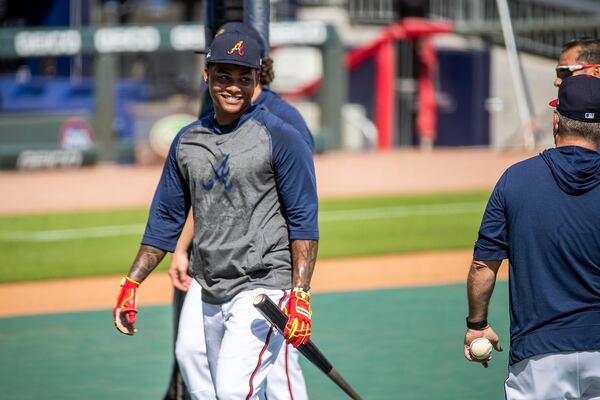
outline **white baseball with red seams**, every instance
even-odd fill
[[[470,352],[473,357],[478,360],[484,360],[488,358],[492,351],[492,345],[490,341],[486,338],[480,337],[482,338],[477,338],[472,341],[470,345]]]

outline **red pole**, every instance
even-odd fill
[[[375,115],[375,123],[378,133],[378,141],[377,146],[378,150],[386,150],[392,148],[394,123],[393,122],[393,114],[395,107],[395,57],[394,42],[390,36],[377,47],[375,54],[375,91],[374,95]]]
[[[430,36],[424,36],[414,41],[417,45],[417,52],[419,59],[418,86],[418,103],[416,121],[416,129],[423,147],[430,148],[434,143],[436,136],[436,109],[435,88],[434,84],[437,59],[432,37]]]

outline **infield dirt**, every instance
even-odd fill
[[[538,152],[504,151],[477,149],[444,149],[425,152],[414,150],[398,150],[380,153],[370,152],[352,153],[334,152],[316,156],[315,163],[320,198],[350,197],[445,192],[491,189],[503,171],[512,164],[537,154]],[[126,166],[106,164],[88,168],[73,170],[21,172],[0,172],[0,186],[3,190],[0,211],[3,215],[148,206],[161,173],[161,166]],[[313,291],[340,291],[428,285],[464,282],[472,250],[454,250],[443,252],[421,253],[319,261],[313,279]],[[110,308],[120,279],[117,275],[105,277],[5,284],[0,284],[0,316],[72,311]],[[166,273],[155,273],[149,277],[140,294],[140,305],[165,304],[171,302],[172,290]],[[506,279],[506,268],[501,268],[501,279]],[[30,296],[29,293],[43,293],[43,296]],[[124,273],[128,266],[123,266]]]

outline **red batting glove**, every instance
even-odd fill
[[[139,287],[140,283],[128,277],[123,277],[121,281],[121,288],[117,297],[113,311],[113,320],[116,328],[123,334],[130,335],[137,333],[137,331],[134,327],[137,311],[136,307],[137,299],[137,288]]]
[[[288,320],[283,333],[287,343],[291,343],[295,349],[301,344],[305,344],[309,341],[311,333],[311,319],[312,313],[309,302],[310,298],[310,294],[302,289],[296,288],[291,291],[290,297],[284,309],[285,314],[288,315]]]

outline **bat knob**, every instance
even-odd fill
[[[266,298],[266,295],[264,294],[260,294],[256,296],[253,302],[253,305],[256,307],[260,305],[265,302]]]

